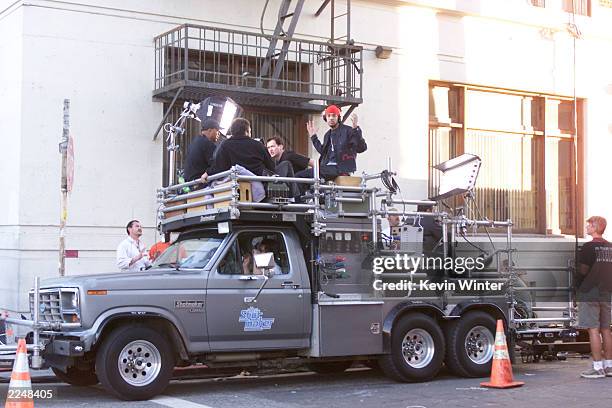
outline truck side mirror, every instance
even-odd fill
[[[267,253],[257,254],[254,255],[254,260],[255,266],[263,272],[263,278],[264,280],[258,291],[254,297],[245,297],[244,300],[245,303],[255,303],[260,294],[267,283],[270,277],[274,275],[275,262],[274,259],[274,254],[270,252]]]
[[[275,265],[274,259],[274,255],[271,251],[266,253],[256,254],[254,256],[255,266],[260,269],[273,269]]]
[[[266,252],[268,253],[256,254],[255,253],[254,258],[255,266],[262,271],[264,275],[270,277],[274,275],[274,270],[276,266],[274,259],[274,254],[271,252]]]

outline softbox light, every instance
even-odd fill
[[[437,165],[433,167],[442,172],[438,193],[439,194],[429,199],[436,201],[442,200],[453,196],[463,194],[473,190],[478,176],[481,163],[481,159],[476,155],[466,153]]]
[[[228,97],[218,96],[212,96],[205,99],[200,102],[201,107],[198,111],[198,116],[203,123],[205,119],[209,119],[211,118],[219,122],[220,126],[219,132],[225,136],[233,120],[241,115],[242,109],[235,101]]]

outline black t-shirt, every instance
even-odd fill
[[[291,151],[284,151],[278,161],[279,162],[285,161],[289,161],[293,167],[294,173],[307,169],[309,164],[309,158]]]
[[[205,136],[198,136],[189,144],[184,172],[185,180],[190,181],[200,178],[204,172],[210,173],[214,163],[213,157],[217,146]]]
[[[595,287],[598,287],[600,292],[608,292],[612,291],[612,243],[602,239],[597,238],[584,244],[580,250],[579,259],[579,263],[589,267],[589,271],[582,281],[580,287],[580,291],[585,292],[590,290]]]

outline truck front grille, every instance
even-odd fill
[[[78,301],[78,289],[70,288],[64,288],[60,289],[41,289],[39,293],[39,321],[53,323],[69,323],[80,322],[80,314],[78,306],[74,309],[63,306],[62,297],[76,296]],[[31,318],[34,319],[34,293],[31,291],[29,295]]]

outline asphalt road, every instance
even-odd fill
[[[479,383],[483,380],[456,378],[443,371],[433,382],[414,384],[404,384],[391,381],[378,372],[370,369],[352,369],[342,374],[324,376],[312,373],[301,373],[255,377],[237,377],[221,379],[197,379],[173,381],[162,395],[151,401],[127,402],[116,400],[99,386],[80,388],[58,383],[35,383],[33,389],[53,389],[54,397],[50,400],[35,400],[35,407],[81,407],[94,408],[103,407],[158,408],[162,407],[179,408],[264,408],[331,407],[346,408],[369,407],[399,408],[436,407],[527,407],[531,408],[566,407],[612,407],[612,377],[596,380],[579,379],[578,373],[590,365],[590,359],[571,358],[566,361],[561,361],[520,364],[515,365],[515,379],[527,382],[522,388],[502,390],[480,388]],[[5,382],[0,384],[0,394],[3,402],[9,385]],[[6,381],[10,373],[0,373],[0,381]]]

